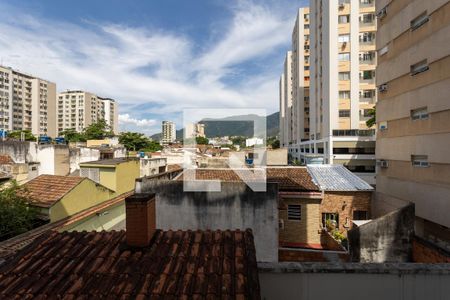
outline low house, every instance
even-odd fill
[[[239,231],[177,231],[156,229],[154,196],[150,195],[135,195],[126,199],[126,210],[127,216],[126,231],[98,232],[54,232],[43,235],[0,266],[0,299],[23,298],[80,298],[97,299],[102,298],[159,299],[261,299],[253,236],[251,230]]]
[[[327,249],[328,245],[324,244],[322,230],[326,228],[327,222],[332,222],[338,231],[345,235],[352,225],[352,220],[364,220],[370,217],[371,200],[373,188],[364,181],[340,165],[315,165],[306,167],[269,168],[268,175],[270,181],[270,170],[281,173],[288,182],[280,181],[279,194],[280,232],[280,247]]]
[[[139,159],[129,158],[117,158],[113,159],[109,159],[80,163],[80,177],[87,177],[96,182],[112,190],[117,194],[121,194],[133,190],[135,186],[135,180],[140,177],[140,164]]]
[[[153,158],[143,157],[145,158],[140,158],[140,177],[154,175],[166,172],[167,170],[167,159],[158,157]]]
[[[39,208],[42,218],[54,222],[89,208],[112,198],[115,194],[113,191],[87,178],[79,177],[62,176],[52,175],[41,175],[30,181],[24,185],[25,189],[23,195],[31,200],[34,206]]]

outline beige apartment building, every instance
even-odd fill
[[[445,248],[450,249],[450,93],[450,0],[377,0],[378,27],[377,42],[378,57],[377,78],[378,91],[377,120],[378,127],[376,155],[378,163],[378,170],[376,182],[377,195],[374,207],[374,214],[381,215],[411,202],[415,203],[416,219],[416,234]]]
[[[56,84],[51,82],[13,69],[8,67],[0,66],[0,128],[7,131],[18,130],[29,130],[35,135],[47,135],[51,137],[56,137]]]
[[[103,98],[89,92],[77,90],[69,90],[58,94],[58,118],[57,123],[59,132],[69,129],[74,129],[78,132],[82,132],[87,127],[93,123],[103,119],[110,127],[112,131],[116,134],[118,133],[118,111],[117,102],[109,98]]]
[[[375,81],[376,55],[375,37],[376,27],[375,4],[374,0],[311,0],[309,10],[300,8],[293,34],[292,77],[292,95],[294,106],[292,115],[292,133],[286,137],[283,146],[288,147],[291,158],[305,164],[341,164],[371,184],[375,184],[375,130],[368,128],[365,123],[369,118],[369,112],[375,105],[377,97]],[[285,111],[284,115],[288,118],[288,104],[279,109]],[[289,133],[289,126],[283,126],[284,133]],[[289,85],[285,75],[284,86]]]
[[[162,121],[162,127],[161,142],[165,144],[171,143],[175,142],[176,138],[176,126],[174,122],[170,121]]]

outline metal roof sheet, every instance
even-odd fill
[[[306,167],[312,178],[314,183],[319,186],[320,189],[326,191],[368,191],[373,190],[373,187],[343,166],[341,165],[310,165]]]

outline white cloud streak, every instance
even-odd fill
[[[278,103],[278,77],[282,62],[269,62],[274,66],[259,74],[249,74],[245,72],[240,83],[227,83],[227,76],[241,73],[240,64],[269,56],[282,47],[288,48],[295,11],[271,11],[266,7],[245,0],[232,8],[233,18],[220,34],[223,38],[216,37],[200,52],[193,52],[193,40],[188,36],[159,29],[131,27],[121,24],[105,24],[87,23],[80,25],[43,19],[16,10],[12,7],[0,4],[0,57],[4,64],[56,82],[58,90],[73,89],[82,89],[119,100],[121,129],[149,132],[151,127],[158,132],[157,121],[144,116],[148,113],[153,118],[155,114],[180,112],[185,107],[249,107],[256,106],[276,110]],[[155,103],[157,108],[133,109],[142,103]]]

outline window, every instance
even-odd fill
[[[372,60],[375,56],[374,52],[364,52],[359,54],[359,58],[361,62],[368,62],[372,61]]]
[[[342,99],[350,99],[350,91],[339,91],[339,98]]]
[[[353,220],[368,220],[368,212],[366,211],[358,210],[354,210],[353,213]]]
[[[309,29],[309,24],[304,24],[304,29]]]
[[[350,59],[350,53],[339,53],[338,56],[338,60],[341,61],[349,61]]]
[[[364,71],[360,72],[360,79],[365,80],[369,80],[374,78],[375,76],[375,71],[371,70],[367,71]]]
[[[288,205],[288,220],[292,220],[299,221],[301,220],[301,205]]]
[[[427,111],[427,107],[423,107],[425,108],[422,108],[411,110],[411,119],[414,120],[419,120],[428,119],[428,115],[429,116]]]
[[[388,45],[386,45],[386,46],[382,48],[378,51],[380,56],[381,56],[387,53],[388,51]]]
[[[325,229],[327,221],[327,220],[331,220],[330,221],[335,223],[337,229],[339,226],[339,214],[335,213],[322,213],[322,224]]]
[[[305,14],[304,16],[304,20],[309,20],[309,14]]]
[[[359,41],[362,43],[372,43],[375,38],[375,34],[372,32],[364,32],[359,35]]]
[[[427,63],[427,59],[425,59],[415,64],[410,66],[411,77],[412,76],[413,76],[426,71],[430,68],[429,67]]]
[[[374,19],[374,15],[372,14],[364,14],[360,16],[360,21],[365,24],[369,24],[373,23]]]
[[[350,110],[339,110],[339,117],[346,118],[350,117]]]
[[[339,80],[350,80],[350,72],[339,72]]]
[[[429,17],[426,11],[424,12],[410,22],[411,28],[411,30],[414,30],[420,27],[427,22],[428,22],[429,18]]]
[[[412,155],[411,158],[412,163],[413,167],[429,167],[428,156],[426,155]]]
[[[350,41],[350,35],[346,34],[342,35],[339,35],[338,37],[338,41],[339,43],[348,42]]]
[[[340,15],[338,19],[339,24],[345,24],[350,22],[350,16],[348,15]]]

